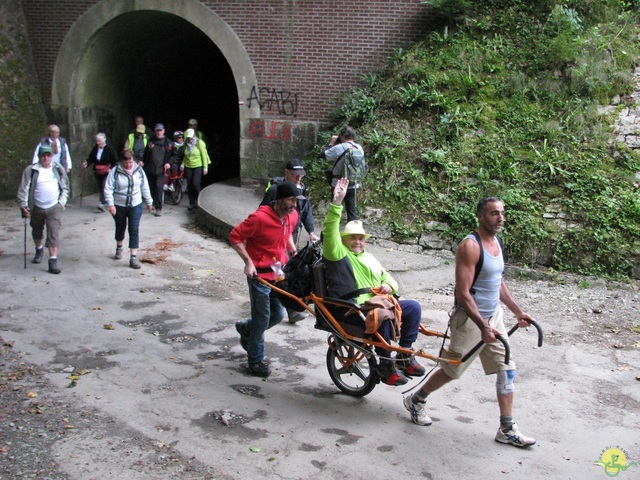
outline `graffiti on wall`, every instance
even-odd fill
[[[277,140],[289,142],[292,140],[292,124],[284,121],[276,121],[272,120],[268,121],[264,120],[255,120],[250,124],[249,134],[249,138],[252,139],[258,138],[266,140]]]
[[[298,110],[298,94],[285,90],[279,90],[275,88],[263,87],[257,89],[254,85],[251,90],[250,96],[247,100],[247,105],[250,109],[253,102],[257,102],[262,112],[275,113],[280,115],[295,116]]]

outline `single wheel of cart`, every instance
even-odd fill
[[[177,205],[182,201],[183,195],[186,190],[187,185],[186,184],[186,180],[182,176],[171,179],[173,187],[173,190],[170,192],[173,204]]]
[[[380,381],[377,372],[377,362],[375,356],[370,350],[362,348],[335,335],[329,335],[328,340],[329,345],[326,358],[326,362],[329,375],[336,386],[344,393],[352,396],[361,397],[370,393]]]

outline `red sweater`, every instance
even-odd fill
[[[279,218],[270,205],[262,205],[242,222],[232,229],[229,238],[231,244],[244,243],[248,254],[257,269],[269,269],[270,272],[258,272],[258,276],[267,280],[274,280],[276,275],[269,268],[276,257],[283,265],[287,262],[286,248],[288,239],[292,234],[298,219],[298,212],[294,211],[285,217],[284,221]]]

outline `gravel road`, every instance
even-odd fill
[[[640,460],[640,285],[508,268],[507,278],[515,297],[543,325],[545,346],[536,348],[534,331],[517,331],[511,339],[518,370],[515,417],[523,433],[538,438],[537,445],[524,451],[493,442],[498,416],[493,378],[486,378],[475,364],[464,378],[431,396],[428,405],[435,424],[423,428],[411,423],[402,405],[403,389],[379,385],[367,398],[346,397],[332,384],[325,367],[326,335],[314,329],[312,320],[277,326],[265,335],[274,374],[267,381],[246,375],[244,353],[239,345],[233,322],[248,315],[249,305],[241,261],[229,247],[198,229],[184,206],[168,206],[163,217],[142,217],[142,270],[136,271],[112,259],[113,224],[107,213],[96,213],[89,197],[82,208],[72,204],[65,213],[59,275],[47,274],[45,264],[23,266],[23,223],[13,202],[0,205],[0,478],[77,479],[228,479],[265,477],[287,479],[366,479],[388,477],[443,479],[454,478],[607,478],[602,467],[594,464],[608,447],[622,448],[630,460]],[[443,331],[452,299],[453,259],[451,254],[414,254],[388,243],[368,247],[401,283],[403,296],[421,301],[424,324]],[[420,338],[419,346],[436,354],[439,342]],[[618,478],[639,478],[640,466],[632,466]]]

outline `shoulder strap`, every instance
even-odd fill
[[[475,239],[478,243],[480,252],[479,253],[479,257],[477,262],[475,268],[474,276],[471,289],[469,290],[473,293],[475,293],[475,289],[473,288],[481,270],[483,265],[484,257],[484,251],[481,238],[477,231],[473,231],[471,234]]]
[[[482,244],[481,238],[477,231],[473,231],[471,234],[476,240],[478,244],[480,249],[480,253],[479,258],[476,264],[475,269],[474,277],[471,289],[472,294],[476,292],[473,287],[478,277],[483,265],[484,257],[484,250]],[[504,248],[503,243],[500,237],[496,235],[495,239],[496,238],[500,247],[501,252],[504,259]]]
[[[350,149],[344,149],[344,150],[337,158],[334,163],[334,168],[341,159],[346,155],[349,150]]]
[[[350,149],[346,148],[336,159],[332,168],[332,173],[335,169],[339,161],[347,154]],[[341,175],[337,175],[333,174],[333,178],[341,178]]]

